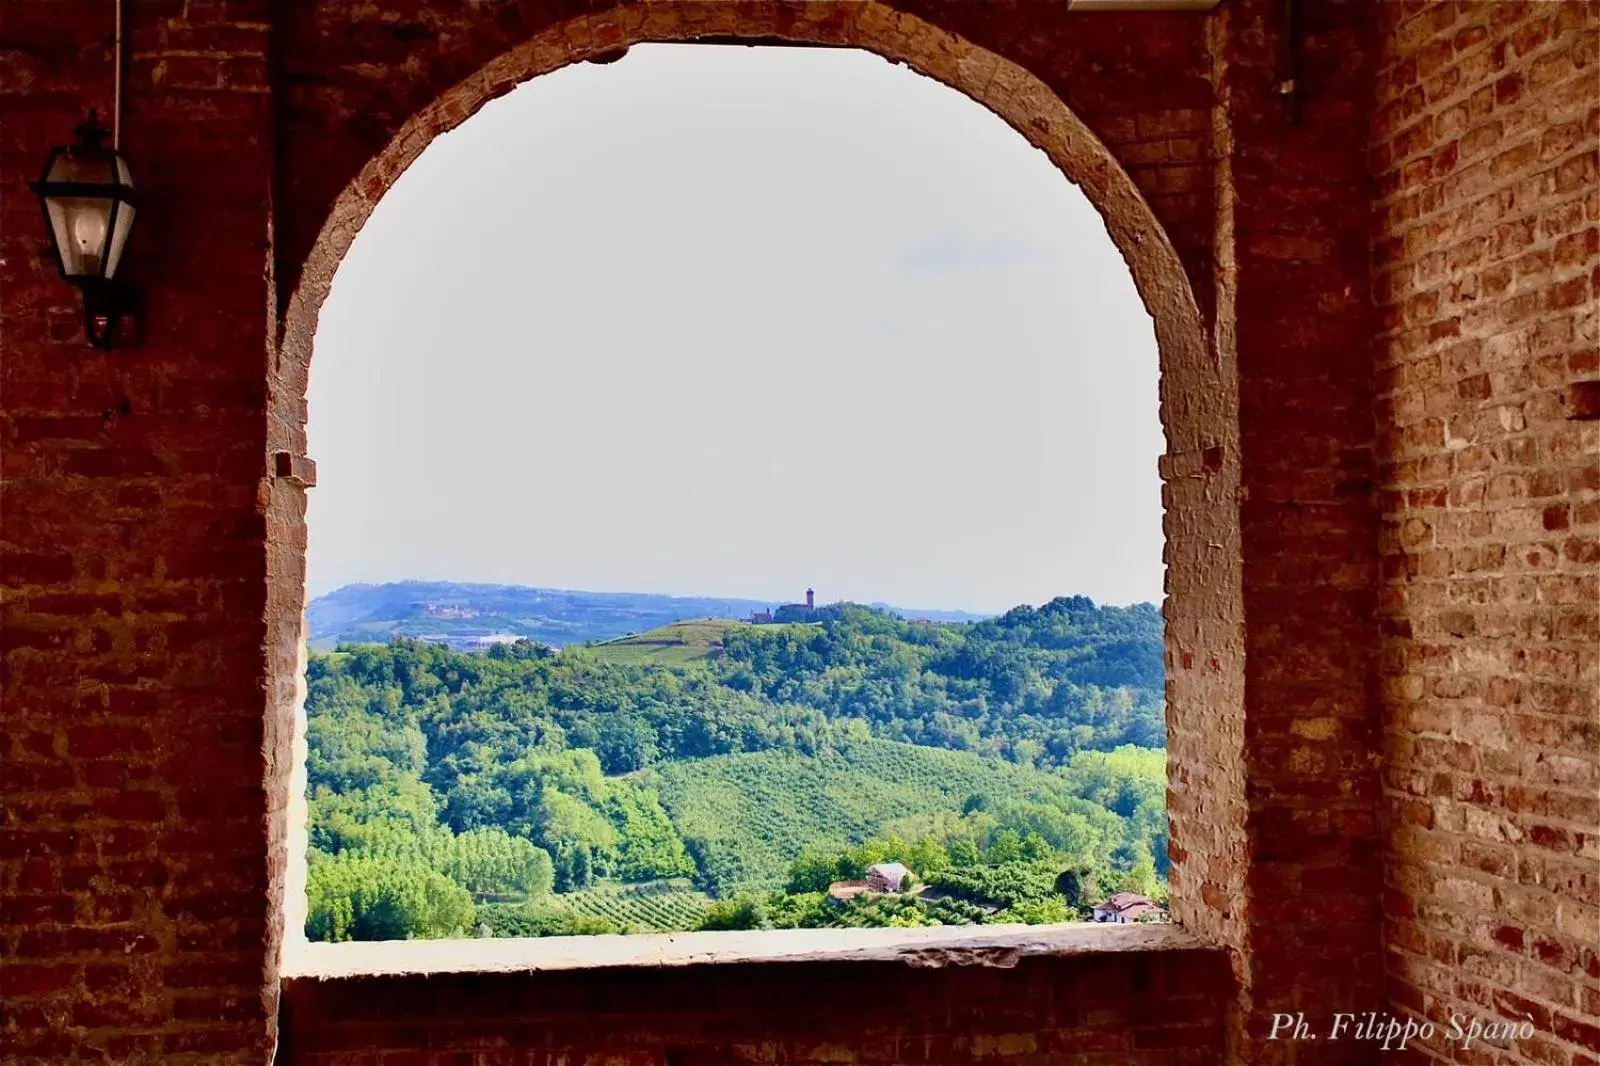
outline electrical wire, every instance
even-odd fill
[[[123,70],[123,24],[124,0],[114,0],[115,7],[114,52],[114,71],[112,144],[113,150],[120,150],[120,130],[122,110]]]

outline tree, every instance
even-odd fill
[[[790,865],[786,891],[792,894],[817,893],[825,892],[833,881],[840,879],[838,873],[839,857],[824,850],[809,847],[802,850]]]
[[[1147,848],[1142,841],[1135,846],[1133,862],[1129,870],[1118,880],[1116,890],[1133,892],[1147,896],[1165,899],[1165,893],[1156,873],[1154,861]]]
[[[1059,896],[1050,896],[1034,899],[1020,900],[998,915],[995,919],[1000,922],[1014,922],[1032,925],[1061,923],[1073,920],[1076,916]]]
[[[470,893],[446,877],[419,863],[357,856],[314,857],[308,872],[308,911],[307,934],[310,939],[329,941],[364,940],[387,940],[464,935],[472,926],[474,914]]]
[[[1066,900],[1071,906],[1080,908],[1088,906],[1088,902],[1085,897],[1085,886],[1086,880],[1083,874],[1076,870],[1070,869],[1061,872],[1056,879],[1054,886],[1055,892]]]
[[[698,927],[701,930],[748,930],[765,929],[771,927],[765,908],[760,900],[747,896],[741,896],[734,899],[717,901],[712,904]]]

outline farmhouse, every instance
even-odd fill
[[[841,881],[830,883],[827,893],[831,899],[842,902],[864,895],[889,894],[899,893],[909,888],[916,879],[908,867],[898,862],[873,864],[867,868],[865,880]]]
[[[870,891],[884,893],[898,893],[914,878],[910,870],[899,862],[876,864],[869,866],[867,872],[867,884]]]
[[[1167,913],[1165,909],[1149,898],[1132,892],[1120,892],[1114,894],[1102,903],[1094,905],[1092,909],[1092,920],[1096,922],[1107,922],[1125,924],[1143,920],[1165,918]]]

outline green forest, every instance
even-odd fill
[[[764,625],[713,619],[678,623],[615,640],[555,649],[525,639],[474,653],[403,639],[390,644],[347,644],[309,657],[307,702],[310,835],[307,936],[328,941],[464,936],[531,936],[709,929],[1068,921],[1105,893],[1128,889],[1162,899],[1166,841],[1161,615],[1149,605],[1112,609],[1075,596],[976,622],[909,621],[883,610],[845,604],[816,609],[808,621]],[[860,880],[871,863],[902,861],[915,877],[905,892],[830,899],[831,882]]]

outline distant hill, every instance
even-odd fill
[[[994,615],[954,610],[924,609],[903,608],[877,601],[865,605],[897,615],[903,619],[944,623],[964,623],[981,621],[995,616]]]
[[[341,642],[386,642],[397,636],[441,642],[464,650],[522,636],[555,647],[594,641],[609,641],[687,620],[740,619],[778,605],[772,601],[701,597],[682,597],[643,593],[612,593],[473,583],[410,581],[393,583],[347,585],[312,601],[307,608],[310,642],[315,649],[328,650]],[[903,617],[945,621],[978,621],[985,615],[946,611],[919,611],[885,608]]]
[[[671,596],[639,593],[610,593],[471,583],[409,581],[396,583],[348,585],[316,599],[306,608],[312,646],[327,649],[342,641],[386,642],[395,635],[436,641],[467,648],[495,635],[525,637],[557,647],[597,640],[608,640],[683,620],[698,618],[741,618],[774,605],[766,601]]]

